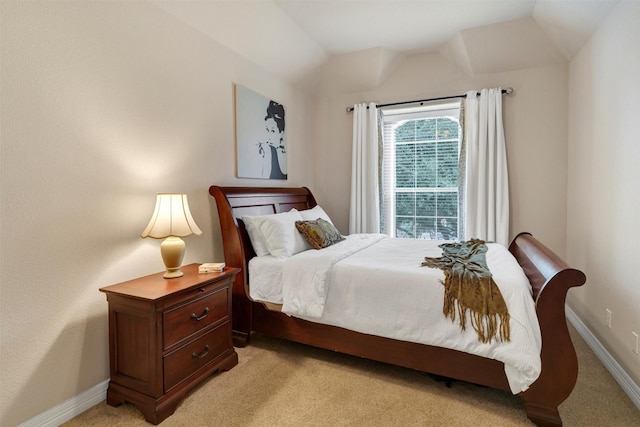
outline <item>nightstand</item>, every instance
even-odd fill
[[[228,268],[218,273],[198,273],[198,263],[180,267],[185,276],[172,279],[163,279],[163,272],[99,289],[106,294],[109,308],[110,381],[107,393],[107,403],[114,407],[128,401],[140,410],[149,423],[158,424],[174,412],[177,405],[187,392],[216,371],[230,369],[238,363],[238,357],[232,345],[231,324],[231,288],[236,275],[241,271],[237,268]]]

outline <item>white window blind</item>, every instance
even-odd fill
[[[459,234],[458,171],[461,132],[459,124],[459,102],[410,108],[388,109],[382,110],[383,124],[382,211],[381,226],[384,233],[394,237],[430,239],[457,239]]]

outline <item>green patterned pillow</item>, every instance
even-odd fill
[[[317,218],[319,219],[306,221],[296,221],[295,225],[297,229],[313,249],[322,249],[345,239],[336,228],[329,222],[321,218]]]

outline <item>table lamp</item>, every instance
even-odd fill
[[[154,212],[146,228],[141,235],[142,238],[150,237],[158,239],[164,239],[161,245],[161,255],[166,268],[163,278],[175,278],[180,277],[184,274],[180,269],[185,249],[185,242],[180,238],[194,234],[201,236],[202,232],[196,224],[190,212],[186,194],[168,193],[158,193]]]

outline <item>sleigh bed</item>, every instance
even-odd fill
[[[505,370],[505,364],[497,360],[447,348],[382,337],[286,315],[272,304],[254,301],[250,297],[249,263],[256,255],[242,217],[289,212],[293,207],[300,212],[318,205],[308,188],[212,187],[208,190],[215,200],[220,224],[226,265],[243,268],[233,284],[232,321],[234,345],[242,347],[249,343],[251,332],[259,332],[267,335],[426,372],[441,376],[504,390],[512,391]],[[539,376],[527,389],[518,394],[524,399],[528,417],[539,426],[563,425],[557,407],[571,394],[578,374],[577,359],[567,326],[564,308],[567,291],[572,287],[583,285],[586,279],[582,272],[568,267],[559,257],[528,233],[521,233],[513,240],[508,249],[522,269],[531,286],[542,343],[540,355],[541,368]]]

